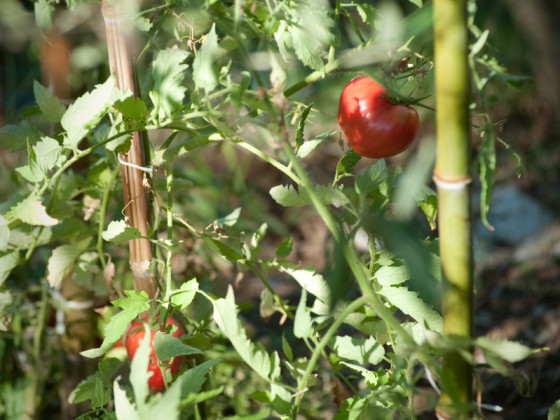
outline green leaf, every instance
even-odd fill
[[[64,114],[61,120],[61,125],[66,131],[65,144],[72,148],[76,148],[82,139],[91,129],[95,127],[106,113],[111,100],[114,88],[115,80],[114,76],[110,76],[104,84],[98,85],[90,92],[86,93],[77,99],[67,110]]]
[[[276,256],[279,258],[286,258],[291,253],[293,245],[293,239],[290,235],[289,237],[286,237],[276,249]]]
[[[475,339],[475,344],[485,352],[491,352],[509,362],[512,363],[518,362],[525,359],[533,353],[533,350],[526,346],[520,343],[501,339],[494,339],[487,336],[483,336]]]
[[[401,284],[408,280],[410,277],[408,270],[406,266],[381,266],[375,273],[375,277],[379,284],[383,286],[391,286]]]
[[[415,5],[420,8],[423,6],[422,1],[423,0],[408,0]]]
[[[294,323],[294,333],[295,337],[300,338],[306,338],[310,337],[313,332],[312,322],[311,315],[306,306],[307,297],[307,293],[305,289],[303,289],[301,295],[299,303],[296,311]]]
[[[331,11],[328,1],[324,0],[301,0],[295,8],[288,11],[291,15],[288,19],[281,22],[274,36],[277,42],[280,53],[286,61],[289,61],[288,50],[293,50],[300,61],[305,65],[315,70],[324,71],[324,63],[323,58],[329,45],[333,43],[335,39],[334,33],[332,28],[334,23],[330,16]]]
[[[351,149],[347,150],[339,161],[337,165],[335,177],[335,182],[346,176],[350,176],[352,172],[357,163],[361,160],[361,156],[359,155]]]
[[[33,148],[36,156],[37,165],[44,175],[48,175],[49,171],[56,167],[60,167],[66,160],[66,158],[63,154],[63,149],[56,140],[49,137],[43,137],[41,141],[36,144]]]
[[[18,219],[25,223],[34,226],[53,226],[58,224],[60,220],[52,218],[47,212],[45,208],[39,199],[29,196],[10,209],[6,216],[9,219]]]
[[[483,139],[479,147],[478,165],[481,184],[480,203],[481,219],[484,225],[490,230],[494,230],[487,219],[490,207],[493,191],[494,179],[496,172],[496,161],[495,138],[491,129],[485,132]]]
[[[114,306],[122,308],[122,310],[110,318],[109,323],[105,326],[104,333],[104,338],[103,342],[99,348],[90,349],[80,353],[83,357],[94,358],[99,357],[106,353],[123,335],[132,321],[141,313],[150,309],[148,294],[142,291],[134,291],[128,290],[124,292],[128,297],[119,299],[112,302]]]
[[[157,332],[154,337],[154,347],[156,356],[159,360],[166,361],[170,360],[173,357],[184,355],[199,354],[203,354],[204,352],[197,348],[185,344],[178,338],[173,336],[173,335],[161,332]]]
[[[66,109],[59,99],[51,93],[49,89],[48,89],[38,82],[34,81],[33,87],[35,99],[41,111],[48,121],[55,123],[60,122]]]
[[[547,420],[560,420],[560,400],[558,400],[551,406],[548,412]]]
[[[6,251],[8,246],[8,244],[10,237],[10,230],[8,224],[8,223],[5,218],[1,215],[0,216],[0,252]]]
[[[285,355],[290,362],[292,362],[294,359],[293,352],[289,342],[285,337],[286,336],[282,335],[282,349]]]
[[[241,207],[238,207],[233,211],[225,217],[219,218],[216,221],[216,225],[221,228],[234,226],[238,221],[240,216],[241,211]]]
[[[25,148],[28,144],[33,145],[41,139],[41,133],[33,126],[24,120],[19,125],[9,124],[0,128],[0,149],[17,150]]]
[[[178,377],[159,399],[151,399],[149,409],[144,417],[146,419],[156,419],[175,420],[179,420],[180,408],[179,404],[181,396],[182,378]]]
[[[298,153],[299,157],[305,157],[300,155],[299,154],[299,149],[304,142],[304,130],[306,121],[313,104],[309,104],[303,111],[300,116],[298,120],[298,128],[296,132],[295,140],[296,144],[296,149],[298,149]]]
[[[214,67],[214,63],[219,53],[218,39],[215,30],[215,24],[213,24],[209,32],[203,45],[198,52],[193,62],[193,78],[198,88],[204,89],[207,93],[215,89],[218,83],[218,79]]]
[[[8,277],[12,270],[19,264],[21,260],[19,252],[15,251],[10,252],[0,252],[0,285],[2,285]]]
[[[104,240],[118,244],[127,241],[134,239],[141,238],[142,236],[139,230],[126,224],[126,223],[123,219],[118,221],[111,221],[106,230],[102,232],[102,236]]]
[[[115,151],[119,153],[126,153],[130,149],[132,134],[133,133],[127,132],[127,128],[123,122],[123,118],[122,114],[118,114],[114,120],[107,134],[107,139],[111,138],[113,139],[106,143],[105,148],[109,151]]]
[[[301,145],[297,152],[297,156],[301,158],[305,158],[318,146],[322,143],[328,138],[336,132],[336,130],[330,130],[315,137],[307,141]]]
[[[367,194],[373,191],[379,187],[379,185],[386,181],[388,179],[389,173],[386,165],[385,160],[382,159],[377,161],[364,171],[356,175],[355,183],[356,191],[360,194]]]
[[[70,245],[62,245],[54,249],[51,256],[48,261],[47,268],[48,273],[47,280],[50,286],[54,288],[58,287],[64,278],[74,272],[75,263],[78,258],[84,251],[91,239],[87,239],[82,242]]]
[[[117,377],[114,382],[114,389],[113,389],[115,409],[115,413],[117,420],[141,420],[141,419],[133,404],[129,400],[127,396],[125,391],[119,386]]]
[[[287,186],[279,185],[271,188],[270,193],[271,197],[279,204],[286,207],[295,206],[300,206],[309,205],[310,201],[307,196],[302,194],[291,185]]]
[[[425,215],[430,227],[432,230],[436,229],[437,218],[438,200],[437,195],[434,191],[427,187],[425,191],[427,193],[419,200],[419,204],[421,209]]]
[[[433,331],[440,332],[443,326],[441,315],[425,302],[419,298],[417,293],[409,290],[405,287],[382,286],[378,293],[385,297],[393,306],[394,306],[417,321],[422,325]]]
[[[205,235],[202,239],[207,246],[213,251],[227,260],[231,262],[235,262],[244,259],[244,256],[222,242],[218,239]]]
[[[122,100],[115,102],[113,106],[119,111],[121,112],[124,117],[137,121],[142,121],[146,119],[147,113],[147,107],[145,103],[142,99],[133,97],[134,96],[129,96]]]
[[[154,105],[154,110],[155,114],[160,120],[169,117],[177,111],[182,104],[185,95],[186,89],[182,84],[187,66],[184,62],[188,55],[187,51],[176,49],[167,49],[158,51],[158,52],[152,64],[152,76],[154,80],[154,86],[149,95]]]
[[[37,155],[34,149],[29,143],[27,149],[28,155],[28,164],[24,166],[16,168],[15,171],[19,173],[24,179],[31,183],[35,184],[40,182],[44,180],[45,176],[44,172],[40,168],[37,162]]]
[[[182,395],[186,396],[190,394],[198,394],[202,388],[202,386],[206,381],[206,376],[211,369],[220,362],[220,359],[212,359],[206,361],[201,364],[189,369],[180,376],[183,378],[182,383]]]
[[[50,30],[52,27],[52,15],[55,9],[53,5],[49,1],[45,0],[38,0],[34,5],[34,10],[35,20],[38,28],[45,30]]]
[[[361,364],[377,364],[382,361],[385,353],[383,347],[371,336],[367,338],[361,337],[341,336],[337,336],[332,347],[336,354],[342,358],[355,361]]]
[[[194,298],[199,288],[199,285],[196,279],[192,279],[180,285],[179,289],[172,292],[170,299],[172,305],[182,310],[186,309],[190,305]]]
[[[326,304],[330,304],[331,298],[331,294],[329,286],[321,274],[316,273],[314,267],[309,267],[301,269],[293,269],[285,266],[282,270],[294,278],[304,290],[312,294]]]
[[[211,301],[214,307],[213,318],[220,329],[230,341],[241,358],[260,376],[266,380],[270,380],[275,378],[270,378],[272,372],[276,371],[277,366],[271,363],[271,358],[263,347],[249,340],[237,315],[238,310],[235,301],[233,290],[230,284],[226,297]],[[279,358],[275,358],[276,364]]]

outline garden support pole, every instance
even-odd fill
[[[435,52],[437,156],[434,178],[438,190],[440,251],[443,274],[442,308],[444,323],[443,330],[446,337],[467,338],[461,342],[469,342],[473,332],[473,274],[471,217],[470,174],[471,162],[470,129],[468,109],[470,97],[468,59],[467,0],[433,0]],[[440,419],[468,418],[472,399],[472,366],[456,351],[449,351],[443,357],[442,394],[438,403],[437,414]]]
[[[125,154],[119,156],[124,163],[121,168],[125,209],[125,213],[129,225],[138,229],[144,238],[134,239],[129,242],[130,254],[130,264],[135,280],[135,286],[137,290],[145,291],[150,298],[154,298],[158,291],[156,282],[150,270],[153,255],[151,242],[147,239],[149,222],[148,199],[143,183],[144,179],[144,172],[137,167],[145,167],[144,149],[141,132],[134,132],[132,136],[130,150]],[[111,73],[115,75],[117,87],[124,91],[129,90],[136,94],[136,86],[133,67],[129,49],[129,33],[126,18],[119,6],[124,2],[118,0],[102,0],[102,12],[105,22],[110,67]]]

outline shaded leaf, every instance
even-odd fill
[[[38,82],[34,80],[33,88],[35,99],[41,111],[48,121],[55,123],[60,122],[66,109],[57,97],[48,89]]]

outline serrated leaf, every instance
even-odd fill
[[[58,224],[59,220],[51,217],[47,212],[40,200],[30,196],[20,202],[14,207],[13,206],[6,215],[9,219],[18,219],[25,223],[34,226],[53,226]]]
[[[36,144],[33,148],[36,156],[37,165],[44,175],[48,175],[49,171],[56,167],[60,167],[65,162],[66,158],[62,153],[63,149],[57,141],[49,137],[43,137],[41,141]]]
[[[123,100],[115,102],[113,106],[119,111],[121,112],[124,117],[137,121],[141,121],[145,119],[148,111],[145,103],[142,99],[133,97],[134,96],[128,96]]]
[[[207,236],[203,236],[203,240],[206,245],[212,250],[225,259],[231,262],[241,261],[244,258],[242,254],[241,254],[222,242],[218,239]]]
[[[306,338],[310,337],[313,331],[311,315],[306,306],[307,297],[307,293],[305,289],[302,289],[300,300],[296,311],[294,323],[294,333],[295,337],[300,338]]]
[[[437,219],[438,199],[436,193],[432,191],[422,198],[419,202],[420,207],[426,217],[430,227],[433,231],[436,227]]]
[[[56,123],[60,122],[66,110],[64,106],[56,96],[48,89],[38,82],[34,80],[33,88],[35,99],[40,110],[49,122]]]
[[[139,230],[126,224],[126,223],[123,219],[118,221],[111,221],[106,230],[102,232],[102,236],[104,240],[118,244],[127,241],[134,239],[141,238],[142,236]]]
[[[479,177],[481,182],[480,203],[481,219],[483,223],[489,230],[495,230],[490,224],[487,217],[489,212],[493,191],[494,179],[496,171],[496,161],[495,138],[490,129],[484,133],[483,139],[479,147],[478,165],[479,171]]]
[[[110,128],[106,138],[111,138],[113,139],[106,143],[105,148],[110,151],[115,151],[118,153],[126,153],[130,148],[132,136],[132,133],[126,131],[127,129],[123,122],[123,118],[122,114],[118,114]]]
[[[194,367],[190,369],[181,375],[182,379],[182,395],[186,396],[190,394],[195,394],[199,393],[202,388],[202,386],[206,381],[206,376],[211,369],[220,362],[220,359],[213,359],[205,361],[201,364]]]
[[[0,252],[0,285],[2,285],[9,275],[14,268],[18,265],[20,261],[20,257],[19,252],[15,251],[10,252]]]
[[[122,389],[118,383],[118,377],[114,382],[113,394],[114,394],[115,413],[117,420],[140,420],[140,417],[133,404],[129,401],[125,391]]]
[[[1,215],[0,216],[0,252],[2,252],[6,250],[8,246],[8,244],[10,237],[10,230],[8,224],[8,223],[5,218]]]
[[[409,290],[405,287],[382,286],[378,293],[385,297],[393,306],[394,306],[417,321],[422,325],[436,332],[442,332],[443,322],[441,315],[425,302],[419,298],[417,293]]]
[[[189,54],[186,51],[177,49],[166,49],[158,52],[152,64],[152,76],[154,80],[154,88],[150,91],[149,95],[154,105],[154,111],[157,117],[161,119],[168,117],[175,113],[182,104],[186,91],[186,87],[182,85],[185,76],[185,72],[187,65],[183,63]]]
[[[475,344],[485,352],[491,352],[507,361],[511,363],[515,363],[525,359],[533,353],[533,350],[526,346],[520,343],[512,341],[500,339],[494,339],[487,336],[483,336],[475,339]]]
[[[401,284],[408,280],[410,277],[408,270],[406,266],[381,266],[375,273],[375,277],[379,284],[385,286],[389,286]]]
[[[214,68],[214,64],[216,57],[219,52],[218,40],[215,30],[215,24],[213,24],[208,34],[204,43],[197,54],[193,62],[193,78],[198,88],[204,89],[208,93],[217,87],[218,79]]]
[[[321,274],[316,273],[314,267],[309,267],[301,269],[293,269],[285,266],[282,270],[294,278],[304,290],[312,294],[326,304],[330,304],[331,298],[331,292],[327,283]]]
[[[360,194],[367,194],[379,187],[379,185],[386,181],[388,178],[389,173],[386,165],[385,160],[378,160],[364,171],[356,175],[355,179],[355,183],[356,191]]]
[[[270,193],[271,197],[279,204],[286,207],[295,206],[302,206],[310,204],[309,198],[305,195],[303,195],[291,185],[287,186],[279,185],[271,188]]]
[[[19,125],[11,124],[6,125],[0,128],[0,149],[17,150],[25,148],[28,144],[33,145],[41,139],[41,133],[33,126],[24,120]]]
[[[230,284],[226,297],[211,301],[214,307],[213,318],[220,329],[230,341],[241,358],[260,376],[266,380],[270,380],[271,373],[276,370],[276,366],[272,365],[270,356],[262,346],[254,343],[248,339],[245,331],[237,315],[238,310],[235,301],[233,290]],[[278,358],[274,359],[278,362]]]
[[[74,272],[74,267],[77,259],[84,251],[84,247],[75,245],[61,245],[53,250],[52,254],[48,261],[47,268],[48,271],[47,280],[50,286],[54,288],[58,287],[64,278]]]
[[[336,354],[342,358],[355,361],[361,364],[377,364],[382,361],[385,353],[382,345],[381,345],[371,336],[367,338],[361,337],[341,336],[337,336],[334,341],[332,347]]]
[[[101,356],[107,352],[123,335],[132,321],[141,313],[150,309],[148,294],[143,291],[137,291],[125,290],[127,297],[116,300],[112,302],[114,306],[122,308],[122,310],[110,318],[109,323],[105,326],[104,333],[104,339],[100,347],[83,351],[80,354],[85,357],[92,358],[96,358]]]
[[[305,158],[317,147],[322,143],[329,137],[337,131],[331,130],[321,134],[309,140],[305,141],[297,151],[297,156],[301,158]]]
[[[176,307],[182,310],[186,309],[190,305],[194,298],[199,288],[198,283],[196,279],[192,279],[180,285],[179,289],[173,292],[170,298],[171,304]]]
[[[82,139],[89,131],[97,125],[108,109],[113,92],[115,83],[115,76],[110,76],[105,83],[98,85],[90,92],[86,93],[77,99],[65,112],[61,120],[61,125],[66,131],[65,144],[75,149]]]
[[[351,149],[347,150],[337,164],[335,178],[335,182],[345,176],[351,175],[352,171],[361,158],[362,157]]]
[[[199,354],[203,354],[204,352],[197,348],[185,344],[178,338],[173,336],[173,335],[161,332],[157,332],[154,337],[154,347],[157,359],[165,361],[169,360],[173,357],[184,355]]]
[[[179,420],[181,391],[182,382],[182,378],[178,377],[171,385],[161,397],[160,399],[152,400],[149,409],[144,417],[147,419]]]
[[[295,135],[296,149],[298,149],[298,156],[300,152],[299,149],[302,145],[304,142],[304,130],[306,121],[310,111],[312,107],[312,104],[309,104],[302,112],[298,120],[298,128]],[[302,156],[300,155],[300,157],[304,157]]]
[[[224,217],[218,218],[216,221],[216,225],[219,227],[231,227],[235,225],[239,219],[241,211],[241,207],[239,207],[232,211],[231,213]]]
[[[332,28],[334,23],[329,15],[331,11],[328,2],[324,0],[304,0],[299,2],[297,8],[290,11],[291,15],[289,19],[281,21],[280,25],[274,35],[280,52],[284,59],[288,60],[288,50],[293,50],[300,61],[305,65],[315,70],[323,71],[324,67],[323,55],[325,55],[327,48],[334,40],[334,35]]]

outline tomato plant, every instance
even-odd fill
[[[348,83],[341,93],[339,105],[338,121],[349,142],[350,147],[361,156],[371,158],[381,158],[393,156],[406,150],[412,143],[416,135],[419,123],[418,115],[415,109],[410,106],[394,104],[387,98],[387,92],[385,88],[371,78],[363,76],[354,79]]]
[[[153,373],[147,383],[151,391],[158,392],[163,391],[165,387],[164,379],[159,365],[159,361],[155,355],[154,340],[157,330],[150,328],[150,348],[151,350],[148,371]],[[143,322],[136,320],[131,323],[127,331],[125,341],[125,346],[129,359],[132,361],[138,349],[144,338],[146,333]],[[169,316],[166,321],[165,328],[162,326],[159,331],[164,331],[168,326],[172,325],[177,327],[172,333],[173,336],[178,338],[182,336],[185,332],[183,328],[177,320]],[[165,365],[170,365],[164,369],[170,371],[172,375],[177,373],[182,360],[182,356],[174,357],[172,361],[165,361]]]

